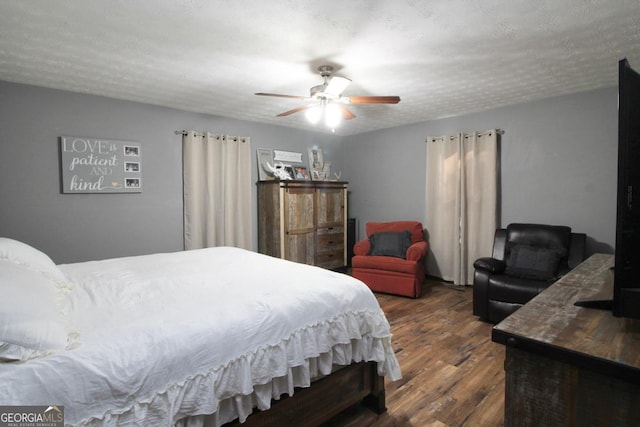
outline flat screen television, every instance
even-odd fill
[[[616,231],[613,300],[579,301],[576,305],[595,308],[610,309],[615,317],[640,318],[640,75],[633,70],[626,59],[619,60],[618,113],[618,169]]]
[[[640,318],[640,75],[633,70],[625,57],[619,63],[618,128],[618,172],[616,234],[614,280],[614,290],[612,310],[614,316],[623,317]]]

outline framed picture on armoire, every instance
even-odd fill
[[[325,176],[323,175],[324,163],[323,154],[321,149],[313,148],[308,148],[308,156],[309,168],[312,180],[324,180]]]
[[[257,156],[258,178],[261,181],[268,180],[272,180],[275,178],[268,173],[268,169],[266,163],[273,165],[273,153],[271,149],[265,149],[259,148],[256,150]]]

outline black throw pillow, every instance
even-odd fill
[[[553,249],[545,248],[541,248],[525,245],[514,245],[511,250],[507,260],[506,274],[527,279],[542,280],[549,280],[555,278],[560,259],[562,258],[560,251]]]
[[[374,233],[369,236],[370,246],[370,250],[369,255],[378,256],[391,256],[406,259],[406,251],[411,245],[411,234],[409,231],[395,232],[388,231],[390,232],[382,232]]]

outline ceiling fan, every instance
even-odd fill
[[[306,110],[307,119],[313,123],[318,122],[324,114],[326,124],[330,127],[335,127],[342,119],[346,120],[350,120],[356,117],[355,114],[348,109],[344,104],[396,104],[400,102],[400,96],[342,96],[343,92],[352,81],[348,78],[336,76],[332,77],[333,67],[329,65],[323,65],[318,68],[319,73],[324,79],[323,84],[315,86],[310,89],[310,96],[303,96],[267,93],[255,93],[255,95],[297,99],[311,102],[278,114],[277,117],[282,117]]]

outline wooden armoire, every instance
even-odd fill
[[[346,237],[347,193],[347,183],[328,181],[286,181],[272,180],[258,182],[258,244],[259,252],[265,254],[297,262],[318,266],[329,269],[337,269],[345,267],[347,263]]]

